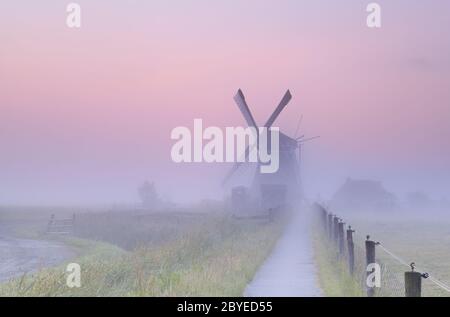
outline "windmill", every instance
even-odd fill
[[[257,211],[258,213],[271,211],[279,208],[285,205],[292,205],[299,201],[302,197],[300,170],[301,148],[304,143],[317,137],[305,139],[304,135],[297,138],[292,138],[280,131],[279,136],[279,168],[277,172],[270,174],[261,174],[259,167],[262,162],[258,162],[257,167],[251,185],[249,189],[239,186],[232,189],[232,199],[233,209],[239,213],[245,213]],[[248,126],[259,129],[246,101],[243,93],[240,88],[234,98],[234,99]],[[264,127],[269,129],[292,98],[290,91],[288,90],[264,125]],[[247,163],[235,163],[231,170],[226,176],[222,184],[225,185],[242,165]],[[247,159],[251,148],[248,146],[245,152],[245,158]],[[297,134],[302,120],[300,120],[295,134]]]

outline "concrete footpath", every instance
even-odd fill
[[[260,268],[253,279],[244,292],[244,296],[253,297],[280,297],[284,296],[291,297],[313,297],[322,296],[322,292],[319,288],[317,274],[314,263],[310,227],[310,217],[305,213],[298,213],[287,226],[285,230],[270,256]]]

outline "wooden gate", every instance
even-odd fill
[[[52,214],[49,221],[47,228],[47,233],[56,234],[73,234],[75,225],[75,214],[73,214],[72,218],[60,219],[56,219],[55,215],[53,214]]]

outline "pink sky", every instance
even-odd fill
[[[179,125],[192,126],[193,118],[202,118],[207,125],[222,126],[245,125],[232,97],[238,88],[243,88],[257,122],[264,122],[288,87],[295,97],[276,122],[283,132],[292,135],[300,114],[304,115],[303,131],[310,135],[320,134],[323,138],[305,147],[304,180],[308,194],[329,196],[346,177],[372,178],[384,181],[387,187],[401,194],[410,190],[423,189],[438,197],[449,196],[450,180],[450,5],[449,1],[381,1],[383,25],[378,31],[365,27],[365,7],[369,1],[214,1],[162,1],[155,1],[82,1],[82,28],[77,30],[66,28],[65,1],[13,1],[0,3],[0,203],[105,202],[136,200],[136,186],[145,179],[155,180],[162,193],[178,198],[197,197],[201,194],[220,196],[220,181],[229,165],[175,165],[170,158],[170,130]]]

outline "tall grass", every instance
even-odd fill
[[[281,231],[282,222],[260,223],[249,221],[238,221],[221,214],[186,215],[182,214],[157,214],[132,217],[122,214],[109,213],[105,214],[85,214],[77,217],[76,238],[67,238],[65,242],[83,251],[84,255],[71,261],[81,264],[81,288],[67,288],[66,282],[65,266],[44,270],[32,275],[13,280],[0,286],[0,296],[240,296],[258,268],[272,249]]]
[[[322,230],[318,229],[313,239],[315,254],[315,261],[317,265],[319,281],[322,290],[327,297],[358,297],[365,296],[358,280],[348,272],[347,264],[341,259],[339,257],[336,251],[336,247],[327,240],[322,237]]]

